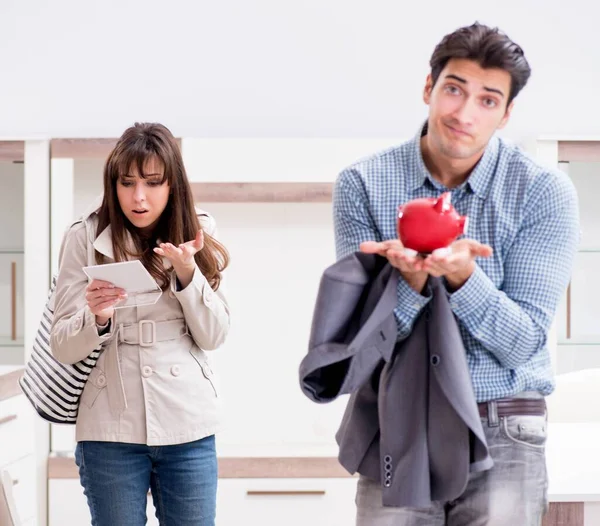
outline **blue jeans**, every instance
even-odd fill
[[[545,416],[510,416],[501,418],[495,422],[482,421],[490,453],[494,461],[493,469],[483,472],[471,473],[466,490],[459,498],[451,502],[438,502],[426,509],[383,507],[380,484],[363,477],[359,478],[356,497],[357,511],[357,526],[540,526],[547,507],[547,477],[545,451],[547,429]]]
[[[217,460],[214,435],[194,442],[169,446],[150,446],[135,444],[93,441],[82,441],[77,444],[75,456],[81,480],[91,513],[93,526],[141,526],[146,524],[147,492],[151,489],[156,515],[161,526],[214,526],[215,520],[217,481]]]

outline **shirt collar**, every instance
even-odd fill
[[[488,195],[497,162],[499,151],[499,139],[494,136],[488,143],[483,155],[466,181],[466,185],[481,199],[485,199]],[[424,185],[428,179],[433,186],[440,186],[440,183],[435,180],[427,169],[423,160],[421,148],[421,139],[427,132],[428,125],[426,121],[419,129],[417,133],[412,140],[412,153],[415,170],[409,170],[408,190],[413,192]]]

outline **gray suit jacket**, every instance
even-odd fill
[[[397,342],[397,325],[393,311],[397,303],[398,272],[382,257],[355,252],[327,268],[322,277],[315,306],[308,353],[300,364],[300,386],[307,397],[320,404],[331,401],[342,395],[351,394],[337,436],[340,463],[351,474],[359,473],[382,483],[383,506],[408,507],[427,507],[434,501],[449,501],[461,496],[467,484],[469,472],[490,469],[493,463],[489,454],[474,395],[462,339],[444,287],[439,279],[430,278],[427,285],[431,301],[417,319],[410,336]]]

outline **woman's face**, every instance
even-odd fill
[[[136,227],[143,231],[153,229],[157,223],[169,200],[170,187],[167,182],[162,183],[164,176],[164,166],[157,158],[153,157],[148,159],[144,165],[142,175],[138,171],[137,166],[132,166],[126,174],[120,174],[117,184],[117,195],[120,207],[127,219]]]

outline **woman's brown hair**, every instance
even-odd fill
[[[104,197],[99,213],[98,236],[109,224],[111,228],[113,249],[116,261],[124,261],[132,257],[139,259],[164,290],[169,285],[169,271],[164,269],[162,257],[153,251],[158,239],[177,245],[194,239],[201,226],[195,211],[193,195],[187,176],[179,146],[170,131],[163,125],[156,123],[137,123],[125,131],[109,155],[104,167]],[[122,212],[117,196],[117,183],[132,167],[136,167],[140,176],[145,177],[143,167],[152,158],[158,159],[164,168],[163,183],[167,182],[170,187],[169,200],[155,228],[150,236],[143,236],[138,229],[131,224]],[[196,253],[195,260],[200,270],[215,291],[219,288],[223,271],[229,263],[229,255],[224,246],[204,231],[204,248]],[[130,253],[127,248],[127,230],[131,234],[137,253]],[[97,252],[96,257],[99,264],[104,261],[103,256]]]

